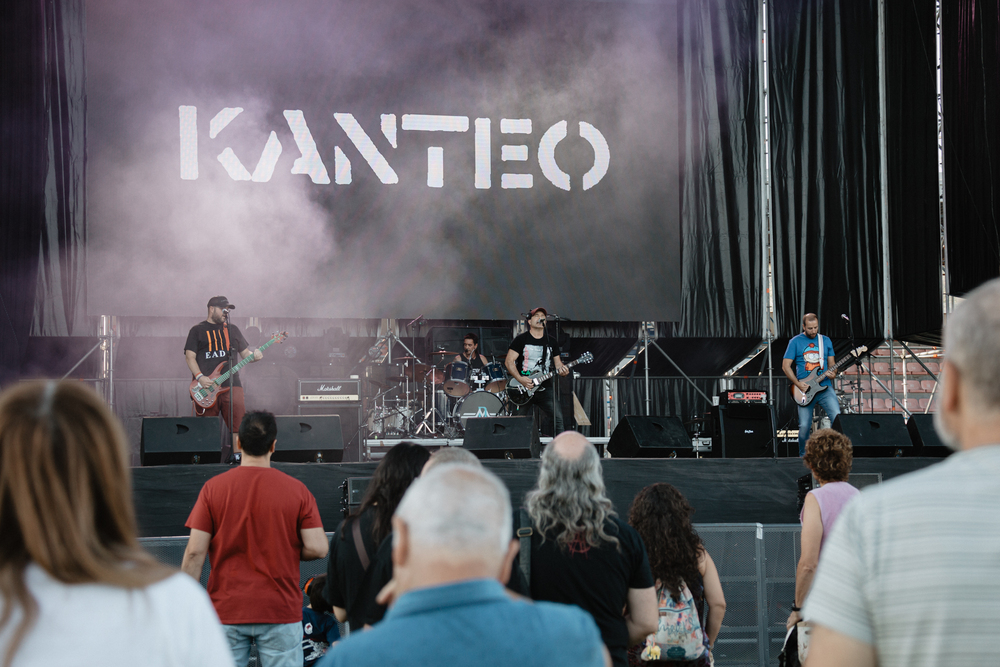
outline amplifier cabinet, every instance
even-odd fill
[[[361,399],[360,380],[354,379],[310,380],[300,380],[298,382],[298,402],[303,403],[358,403]]]

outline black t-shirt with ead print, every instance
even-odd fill
[[[230,346],[241,352],[249,347],[243,335],[235,325],[228,325],[228,338],[223,324],[212,324],[205,320],[192,327],[189,332],[184,349],[195,352],[197,363],[201,372],[207,375],[211,375],[219,363],[228,362]],[[242,386],[238,373],[233,380],[233,386]],[[222,370],[227,371],[230,365],[226,363]],[[240,361],[240,355],[236,354],[236,361]]]
[[[542,338],[537,339],[532,336],[530,332],[524,332],[513,339],[508,348],[518,353],[516,366],[519,371],[531,373],[539,371],[547,373],[554,371],[553,359],[561,353],[555,338],[547,334],[543,334]],[[551,379],[544,384],[551,383]]]

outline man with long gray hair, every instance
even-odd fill
[[[804,607],[804,618],[814,624],[808,665],[896,666],[996,664],[1000,651],[1000,500],[1000,279],[994,279],[973,291],[948,318],[945,335],[945,357],[935,424],[943,440],[958,452],[941,463],[864,491],[845,508],[826,542],[814,584]]]
[[[520,543],[512,539],[509,494],[501,481],[486,469],[448,462],[434,467],[411,484],[393,516],[393,545],[392,556],[397,599],[382,621],[367,631],[353,634],[328,652],[320,667],[446,665],[453,667],[490,665],[524,667],[564,664],[596,666],[611,664],[593,620],[586,613],[569,606],[514,599],[503,590]]]
[[[532,524],[529,588],[532,598],[577,605],[591,614],[600,629],[615,665],[627,666],[627,648],[642,641],[657,629],[658,611],[653,579],[643,541],[636,531],[617,517],[607,496],[596,448],[579,433],[568,431],[557,436],[543,452],[537,487],[528,494],[526,504]]]

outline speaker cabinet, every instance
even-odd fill
[[[162,417],[142,419],[140,439],[140,462],[142,466],[177,464],[219,463],[221,456],[221,421],[218,416],[208,417],[188,417]]]
[[[337,414],[324,416],[276,416],[278,430],[275,451],[270,460],[281,462],[340,462],[343,457],[344,444],[340,418]]]
[[[902,415],[898,414],[840,414],[831,427],[851,439],[854,457],[890,457],[913,456],[915,452]]]
[[[933,414],[912,414],[907,421],[907,428],[915,451],[913,455],[924,457],[946,457],[953,453],[953,450],[943,443],[938,435],[933,423]]]
[[[615,458],[675,458],[680,457],[689,458],[695,456],[691,440],[679,417],[662,417],[628,416],[619,422],[608,441],[607,449]]]
[[[361,454],[361,435],[360,430],[362,415],[362,403],[346,403],[344,404],[317,404],[307,405],[299,404],[297,409],[298,415],[307,417],[336,415],[340,417],[341,431],[344,444],[344,456],[342,460],[358,462],[362,461]]]
[[[746,458],[769,457],[774,455],[774,430],[772,425],[770,408],[767,404],[731,403],[718,406],[719,428],[717,442],[719,446],[713,446],[713,458]]]
[[[532,417],[509,417],[472,417],[467,420],[463,447],[482,459],[523,459],[532,458],[531,444],[534,426]]]

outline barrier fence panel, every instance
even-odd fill
[[[785,634],[785,623],[794,600],[795,572],[800,552],[799,539],[800,527],[796,524],[695,524],[696,528],[718,569],[727,603],[725,618],[714,651],[715,665],[738,667],[753,666],[762,667],[776,665]],[[180,567],[187,537],[140,538],[145,549],[159,561],[175,567]],[[313,576],[326,572],[327,563],[325,559],[300,563],[300,584]],[[207,558],[201,576],[202,585],[207,586],[209,566]]]

